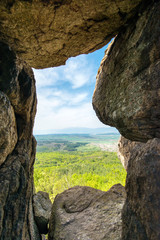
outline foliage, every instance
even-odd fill
[[[35,185],[36,191],[45,191],[49,193],[51,199],[53,200],[56,195],[61,192],[67,189],[76,185],[84,186],[88,186],[102,190],[106,191],[112,186],[117,183],[122,183],[120,184],[125,185],[126,172],[123,167],[118,158],[116,153],[111,152],[99,151],[93,151],[82,151],[60,152],[38,152],[36,156],[34,175]]]
[[[81,151],[100,150],[100,148],[93,145],[91,144],[96,143],[108,143],[112,144],[113,143],[117,143],[118,140],[120,135],[118,134],[92,134],[52,134],[50,135],[38,135],[36,136],[37,142],[37,152],[44,152],[63,151]]]

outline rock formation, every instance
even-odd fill
[[[47,234],[48,232],[48,225],[51,214],[51,210],[52,206],[51,200],[49,198],[49,194],[45,192],[39,191],[38,193],[33,196],[33,203],[34,215],[36,223],[40,233],[43,234]]]
[[[128,167],[128,163],[130,160],[130,159],[136,150],[136,152],[142,151],[140,150],[143,149],[143,146],[145,146],[145,143],[138,142],[132,141],[131,141],[127,139],[122,136],[121,136],[119,141],[118,144],[118,156],[121,161],[122,164],[126,170],[127,172]]]
[[[160,239],[160,213],[159,209],[160,203],[160,145],[160,139],[154,139],[150,140],[139,149],[137,150],[133,149],[128,166],[128,172],[126,186],[127,195],[127,199],[123,211],[123,240],[138,240],[136,239],[145,240],[156,240]]]
[[[7,0],[5,1],[0,1],[0,40],[7,42],[20,57],[26,61],[31,66],[35,68],[43,68],[52,67],[64,64],[69,57],[78,55],[84,53],[88,53],[100,48],[109,42],[111,38],[115,36],[123,25],[135,14],[138,6],[143,0],[124,0],[120,1],[104,0],[89,0],[85,1],[79,0],[34,0],[30,1],[18,0]]]
[[[127,28],[120,32],[106,52],[106,54],[101,64],[97,77],[97,81],[93,99],[93,105],[99,119],[104,123],[117,128],[123,136],[133,141],[137,141],[144,142],[155,137],[160,137],[160,120],[159,122],[160,111],[159,107],[160,103],[160,84],[159,80],[160,68],[160,43],[159,39],[160,33],[160,6],[159,1],[153,5],[149,6],[146,10],[139,14],[140,16],[137,21],[133,21]]]
[[[121,240],[121,228],[122,224],[121,219],[121,214],[122,208],[124,204],[125,198],[125,192],[124,188],[119,184],[112,187],[108,192],[104,192],[99,190],[88,187],[83,187],[77,186],[67,190],[60,194],[56,196],[52,209],[52,213],[50,221],[50,225],[49,240],[58,240],[62,239],[71,240],[75,240],[79,239],[84,240],[106,240]]]
[[[0,107],[1,111],[0,120],[0,166],[5,161],[7,157],[13,150],[17,142],[17,129],[14,111],[12,106],[7,96],[2,92],[0,92]]]
[[[96,88],[93,99],[93,105],[98,117],[103,123],[117,127],[123,136],[132,141],[147,142],[144,147],[134,151],[130,157],[128,168],[127,185],[127,200],[123,212],[123,240],[160,240],[160,213],[159,178],[160,174],[159,163],[160,158],[159,145],[159,140],[153,138],[160,138],[160,83],[159,79],[160,73],[160,1],[128,0],[115,1],[107,0],[90,0],[86,1],[70,0],[6,0],[0,2],[0,140],[0,240],[37,240],[41,238],[34,220],[32,203],[33,197],[33,168],[36,142],[32,134],[36,109],[36,96],[34,75],[30,67],[41,68],[57,66],[64,63],[71,56],[75,56],[82,53],[89,53],[105,45],[113,37],[117,35],[113,43],[107,51],[98,73]],[[51,240],[54,228],[51,223],[50,236]],[[66,228],[70,226],[66,221]],[[102,226],[105,221],[101,219]],[[93,201],[90,206],[94,206]]]
[[[7,240],[15,239],[18,240],[36,240],[40,239],[39,236],[38,230],[34,221],[32,202],[33,176],[33,167],[35,156],[36,141],[32,135],[33,124],[36,111],[36,103],[35,82],[32,70],[23,62],[19,60],[11,49],[5,43],[0,43],[0,114],[1,112],[0,119],[0,134],[1,138],[0,143],[0,153],[1,151],[0,163],[0,239]]]
[[[160,239],[160,213],[159,209],[160,201],[159,189],[160,173],[160,164],[159,139],[153,139],[160,136],[160,123],[159,119],[160,113],[159,107],[160,101],[160,84],[159,80],[160,72],[160,43],[159,39],[160,33],[160,0],[153,3],[140,14],[137,20],[125,28],[121,32],[107,50],[98,73],[96,87],[93,98],[93,105],[100,120],[106,124],[117,127],[123,136],[133,141],[147,142],[138,147],[131,143],[129,161],[127,171],[128,171],[126,184],[127,198],[125,206],[123,210],[123,240],[156,240]]]
[[[159,239],[160,235],[160,216],[158,211],[160,203],[160,189],[159,185],[160,177],[160,139],[156,139],[150,140],[146,143],[137,142],[133,142],[121,136],[119,143],[119,151],[121,156],[124,160],[124,164],[127,168],[128,174],[126,183],[127,199],[123,211],[123,240],[134,239],[141,239],[146,240],[155,239]]]

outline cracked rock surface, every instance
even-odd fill
[[[64,64],[69,57],[78,55],[84,53],[88,53],[100,48],[109,42],[111,38],[115,36],[122,26],[126,24],[127,20],[134,16],[136,12],[136,8],[143,0],[124,0],[120,1],[116,0],[112,1],[113,0],[89,0],[85,1],[81,0],[48,0],[50,1],[38,0],[27,1],[21,0],[8,0],[6,1],[0,1],[0,40],[4,41],[9,44],[16,53],[32,67],[37,68],[44,68],[56,66]]]
[[[124,188],[119,184],[113,186],[110,190],[106,192],[95,189],[89,187],[85,187],[77,186],[67,190],[60,194],[56,196],[55,200],[53,204],[51,216],[50,220],[49,235],[49,240],[59,240],[63,239],[70,240],[78,240],[76,239],[85,240],[120,240],[122,227],[121,214],[125,199],[125,192]]]
[[[0,165],[5,161],[7,156],[12,152],[17,142],[17,129],[14,111],[12,106],[8,98],[4,93],[0,91]]]
[[[36,146],[36,142],[32,134],[34,119],[36,111],[36,101],[35,82],[32,70],[27,64],[20,60],[7,44],[0,43],[0,124],[0,151],[1,155],[0,162],[0,240],[9,240],[13,239],[20,240],[39,240],[40,236],[34,220],[32,203],[33,187],[33,166],[35,158]]]
[[[132,22],[127,28],[120,33],[109,47],[98,71],[96,87],[93,97],[93,106],[99,119],[105,124],[116,127],[124,137],[130,140],[144,142],[155,137],[160,138],[160,123],[159,119],[160,115],[160,83],[159,79],[160,73],[160,42],[159,38],[160,34],[160,2],[157,1],[140,14],[137,20]]]
[[[122,215],[123,219],[123,229],[122,240],[160,240],[160,213],[159,209],[160,203],[160,145],[160,139],[154,139],[150,140],[146,143],[142,144],[136,149],[133,145],[133,149],[130,148],[131,154],[130,159],[128,165],[128,173],[126,183],[126,188],[127,198],[124,206]]]

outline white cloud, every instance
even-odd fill
[[[68,60],[66,66],[64,70],[66,79],[68,81],[71,83],[73,88],[79,88],[85,85],[85,84],[93,82],[94,75],[93,72],[93,66],[88,64],[87,57],[86,55],[81,55],[75,58],[72,58]]]
[[[92,107],[90,96],[93,89],[93,85],[96,79],[96,72],[97,70],[91,58],[91,55],[88,59],[88,55],[80,55],[80,56],[72,58],[68,60],[65,66],[58,67],[41,70],[34,70],[36,80],[38,100],[38,105],[36,118],[34,130],[35,133],[43,130],[49,133],[49,130],[56,129],[87,127],[88,128],[105,127],[98,119]]]
[[[49,120],[50,118],[58,114],[60,115],[61,113],[61,118],[63,118],[63,114],[66,119],[66,108],[68,113],[69,109],[76,108],[78,108],[80,104],[81,105],[82,105],[86,102],[88,94],[86,92],[82,92],[78,94],[75,94],[64,91],[53,89],[41,89],[38,93],[38,102],[36,119],[36,123],[35,128],[37,127],[38,122],[43,122],[43,120],[46,124],[47,122],[48,128],[53,128],[51,122],[53,121]],[[70,113],[68,117],[72,116],[70,115]],[[55,126],[55,128],[59,128],[57,127]],[[71,122],[70,123],[72,126]]]
[[[95,78],[94,69],[93,65],[88,63],[86,55],[81,55],[73,58],[71,58],[67,61],[65,66],[58,67],[54,68],[50,68],[41,70],[38,70],[34,69],[34,71],[36,82],[37,89],[39,89],[53,86],[58,85],[59,82],[66,82],[70,83],[73,89],[76,89],[81,87],[85,85],[86,84],[92,84],[93,81],[94,83]]]
[[[72,108],[66,107],[61,108],[55,111],[48,108],[46,113],[42,116],[38,115],[37,116],[35,127],[35,132],[37,132],[41,130],[45,130],[60,129],[75,127],[84,127],[91,128],[102,127],[104,126],[98,119],[95,115],[94,111],[93,111],[91,103],[85,103],[81,105],[82,106]]]
[[[74,95],[74,99],[72,95],[72,104],[75,105],[73,104],[78,104],[82,102],[87,98],[88,94],[86,93],[83,93],[79,94],[75,96]]]
[[[58,71],[54,68],[50,68],[48,69],[38,70],[34,69],[34,73],[36,81],[36,85],[38,89],[44,87],[52,86],[53,85],[58,81],[59,77]]]
[[[46,105],[53,107],[57,107],[62,105],[65,106],[69,105],[71,106],[79,104],[87,100],[88,94],[87,92],[82,92],[75,94],[77,93],[71,93],[67,91],[63,90],[51,89],[46,88],[48,89],[40,89],[38,92],[38,107],[43,105],[47,102],[48,104]]]

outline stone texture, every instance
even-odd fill
[[[122,136],[121,136],[119,141],[118,144],[118,156],[121,161],[122,164],[126,170],[127,171],[128,166],[128,162],[129,162],[131,157],[135,150],[137,153],[138,151],[142,151],[141,150],[145,144],[146,143],[131,141],[127,139]]]
[[[119,33],[112,44],[108,49],[98,72],[96,86],[93,98],[93,106],[99,119],[105,124],[116,127],[123,136],[133,141],[145,142],[150,139],[156,137],[160,138],[160,123],[159,119],[160,115],[160,83],[159,79],[160,73],[160,43],[159,39],[160,33],[160,1],[155,1],[144,11],[139,13],[138,19],[130,23],[130,25]]]
[[[49,198],[49,194],[45,192],[39,191],[38,193],[33,196],[33,200],[34,216],[36,222],[40,233],[43,234],[47,234],[48,232],[48,225],[51,214],[51,210],[52,206],[51,200]]]
[[[1,155],[0,168],[0,240],[37,240],[41,239],[37,226],[34,220],[32,199],[33,195],[33,166],[35,158],[35,152],[36,142],[32,134],[36,107],[36,101],[35,82],[32,70],[27,64],[36,68],[41,68],[63,64],[71,56],[75,56],[82,53],[89,53],[105,45],[117,33],[115,41],[108,50],[99,70],[96,88],[93,99],[93,105],[101,121],[112,126],[116,126],[125,137],[131,140],[145,142],[149,139],[160,136],[159,123],[160,113],[159,109],[160,89],[159,85],[160,63],[159,59],[160,55],[160,1],[124,0],[119,1],[93,0],[85,1],[71,0],[48,1],[40,0],[6,0],[0,2],[0,63],[0,151]],[[53,208],[49,238],[58,240],[65,239],[77,240],[77,234],[80,240],[121,239],[121,210],[125,196],[121,186],[112,189],[106,193],[88,188],[75,188],[63,193],[56,198]],[[127,199],[123,211],[123,240],[160,240],[160,214],[159,210],[160,202],[160,169],[159,165],[160,159],[159,139],[149,140],[141,149],[132,151],[129,162],[126,188],[127,192]],[[5,140],[3,144],[2,135]]]
[[[19,60],[11,49],[5,43],[0,43],[0,108],[1,114],[0,119],[1,127],[0,125],[1,143],[3,136],[6,144],[8,140],[8,146],[6,146],[5,154],[1,154],[7,158],[3,158],[3,163],[0,167],[0,239],[7,240],[15,239],[18,240],[38,240],[40,237],[37,227],[34,221],[32,201],[33,189],[33,166],[35,158],[36,145],[36,141],[32,135],[35,114],[36,112],[36,101],[35,82],[32,70],[23,62]]]
[[[104,192],[99,190],[88,187],[83,187],[77,186],[67,190],[60,194],[56,196],[55,200],[53,204],[49,230],[49,240],[58,240],[62,239],[69,240],[78,240],[76,239],[85,240],[121,240],[121,212],[125,199],[125,193],[124,188],[119,184],[112,187],[108,192]]]
[[[128,166],[128,172],[126,184],[127,199],[123,211],[123,233],[122,240],[159,240],[160,238],[160,182],[160,139],[154,139],[150,140],[140,148],[137,150],[133,149]]]
[[[15,117],[13,108],[8,98],[4,93],[0,91],[0,165],[5,161],[7,157],[13,150],[17,142],[17,130]]]
[[[125,25],[128,19],[132,17],[136,12],[138,5],[142,2],[147,3],[143,0],[123,0],[119,1],[105,0],[89,0],[85,1],[81,0],[47,0],[49,1],[39,0],[28,1],[20,0],[7,0],[5,1],[0,1],[0,40],[1,40],[9,44],[17,54],[31,66],[35,68],[44,68],[56,66],[64,64],[69,57],[78,55],[84,53],[88,53],[100,48],[109,42],[111,38],[115,36],[123,25]]]

